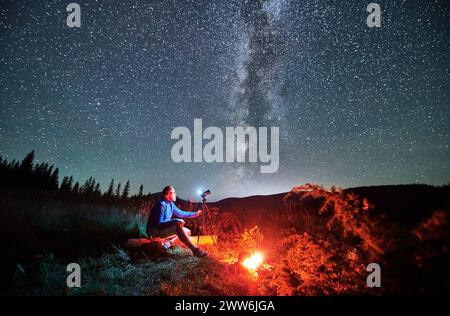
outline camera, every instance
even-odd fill
[[[210,189],[203,191],[200,195],[201,198],[204,199],[210,194],[211,194],[211,193]]]

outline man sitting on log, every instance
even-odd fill
[[[199,216],[202,212],[201,210],[194,212],[189,212],[183,211],[177,207],[174,203],[176,200],[176,194],[175,189],[171,186],[166,186],[162,192],[162,199],[158,202],[156,204],[150,212],[147,224],[147,232],[148,236],[164,238],[171,237],[177,238],[187,246],[193,253],[196,257],[205,257],[207,253],[192,243],[190,239],[190,230],[184,227],[185,222],[180,218],[194,218]],[[170,243],[165,245],[165,248],[170,247]],[[179,217],[177,218],[172,218],[172,216]]]

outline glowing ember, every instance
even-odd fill
[[[260,266],[263,261],[263,257],[260,253],[256,252],[254,254],[247,258],[242,262],[242,265],[251,271],[254,271]]]

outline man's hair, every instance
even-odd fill
[[[164,187],[162,191],[162,196],[165,197],[169,192],[171,188],[174,188],[170,185],[169,185],[165,187]]]

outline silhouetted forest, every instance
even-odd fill
[[[143,184],[140,185],[138,194],[130,196],[130,192],[131,186],[128,180],[123,186],[121,182],[116,183],[114,178],[112,179],[106,191],[102,192],[100,185],[93,177],[89,177],[84,183],[75,182],[73,176],[64,176],[60,182],[59,168],[44,162],[38,163],[34,163],[35,157],[35,151],[33,150],[24,157],[21,162],[14,160],[10,162],[0,156],[0,189],[6,191],[21,191],[23,190],[55,192],[63,197],[90,201],[115,203],[128,202],[132,200],[141,199],[146,196],[150,196],[150,193],[144,195],[143,190]]]

